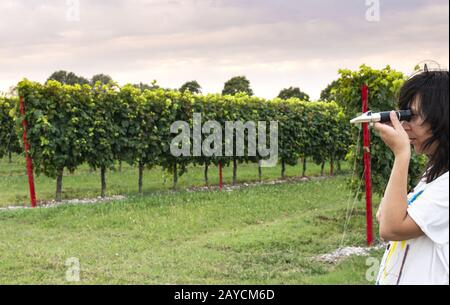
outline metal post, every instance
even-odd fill
[[[364,166],[365,180],[366,202],[366,228],[367,242],[368,246],[371,246],[373,242],[373,232],[372,209],[372,194],[371,171],[371,167],[370,144],[370,138],[369,127],[368,123],[363,123],[362,126],[363,130],[364,142]],[[368,88],[365,83],[362,87],[362,107],[363,113],[368,112]]]
[[[29,154],[29,144],[27,139],[27,135],[28,125],[25,116],[25,111],[24,98],[20,96],[20,108],[21,114],[24,118],[22,122],[23,128],[24,128],[23,139],[25,148],[26,160],[27,171],[29,183],[30,193],[31,204],[32,208],[36,208],[36,200],[35,187],[33,173],[32,160]]]

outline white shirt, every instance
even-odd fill
[[[422,230],[425,235],[406,241],[390,242],[383,257],[378,276],[377,284],[384,285],[395,285],[434,284],[449,285],[449,173],[447,172],[428,184],[422,180],[417,186],[412,193],[408,194],[408,214]]]

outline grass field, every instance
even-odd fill
[[[0,159],[0,207],[11,205],[30,205],[28,179],[26,172],[25,159],[20,156],[14,156],[11,164],[7,158]],[[63,199],[86,198],[94,198],[100,195],[100,172],[91,172],[87,165],[83,165],[72,174],[66,172],[63,181]],[[121,173],[117,170],[107,172],[107,196],[118,195],[135,195],[138,191],[138,171],[136,167],[132,167],[123,162]],[[144,181],[143,190],[145,195],[151,194],[158,191],[166,191],[172,188],[172,177],[163,172],[159,167],[144,171]],[[55,199],[56,179],[49,178],[42,175],[35,178],[37,201],[48,201]],[[179,178],[178,189],[184,189],[195,186],[204,186],[204,167],[190,167],[187,173]],[[254,164],[239,164],[238,169],[238,182],[258,181],[258,167]],[[279,179],[281,175],[281,166],[270,168],[263,168],[262,180],[270,180]],[[320,166],[308,161],[306,176],[320,176]],[[292,177],[301,175],[302,167],[299,165],[295,167],[286,166],[286,177]],[[209,181],[211,185],[217,185],[219,180],[217,167],[212,166],[209,171]],[[225,167],[223,171],[224,183],[232,183],[232,167]],[[342,171],[346,172],[350,171],[348,163],[342,162]],[[329,173],[329,164],[327,164],[325,173]]]
[[[137,196],[133,188],[135,175],[132,168],[123,168],[128,178],[121,181],[119,172],[110,174],[110,193],[122,193],[128,189],[127,199],[96,205],[67,205],[49,209],[6,211],[0,212],[0,284],[66,284],[67,259],[74,257],[81,263],[80,284],[373,284],[366,279],[366,257],[353,257],[336,264],[325,263],[318,260],[317,255],[331,252],[342,246],[365,246],[365,214],[363,201],[358,202],[346,231],[346,238],[341,245],[349,198],[345,175],[309,182],[259,186],[226,192],[168,192],[159,187],[163,183],[151,180],[160,174],[157,170],[146,173],[146,196]],[[97,185],[89,186],[89,172],[81,172],[66,178],[66,184],[81,194],[84,190],[95,193]],[[202,184],[202,169],[194,169],[181,182],[182,186]],[[2,173],[1,194],[14,199],[15,190],[10,184],[9,189],[2,184],[7,179]],[[50,179],[40,178],[37,185],[52,187],[48,192],[51,199],[54,185]],[[240,178],[250,177],[257,169],[249,167],[241,167]],[[378,260],[381,256],[381,250],[374,250],[370,255]],[[287,174],[294,175],[301,170],[290,168]],[[266,170],[265,179],[271,179],[271,171]],[[120,181],[128,186],[115,187]],[[273,178],[280,174],[274,168]],[[66,197],[71,193],[66,188]]]

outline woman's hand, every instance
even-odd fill
[[[374,129],[379,132],[380,136],[384,142],[393,152],[396,157],[401,156],[405,156],[410,157],[411,153],[410,139],[399,120],[395,112],[393,110],[390,114],[391,122],[392,126],[387,124],[377,123],[374,124]]]

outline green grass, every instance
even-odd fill
[[[0,159],[0,207],[12,205],[30,205],[28,179],[26,172],[25,159],[21,156],[14,156],[11,164],[7,158]],[[72,174],[66,172],[63,181],[63,199],[86,198],[94,198],[100,195],[100,172],[91,172],[87,165],[83,165]],[[138,171],[136,167],[132,167],[123,162],[122,172],[112,171],[107,172],[107,196],[118,195],[135,196],[138,191]],[[155,168],[150,170],[146,170],[144,174],[144,186],[143,190],[146,195],[159,191],[169,190],[173,186],[171,177],[164,173],[161,168]],[[36,193],[38,201],[47,201],[55,199],[56,180],[42,175],[39,177],[35,177]],[[186,174],[180,177],[178,185],[179,189],[184,189],[194,186],[204,186],[203,167],[195,167],[191,166]],[[256,164],[239,164],[238,169],[238,182],[258,181],[258,170]],[[270,180],[279,179],[281,175],[281,166],[263,169],[263,180]],[[320,166],[308,161],[306,175],[311,176],[320,176]],[[209,169],[210,185],[218,185],[218,169],[214,166]],[[299,165],[294,167],[287,166],[286,175],[290,177],[299,176],[303,168]],[[223,173],[225,183],[232,183],[232,167],[225,167]],[[349,165],[343,161],[341,169],[345,172],[349,172]],[[329,164],[327,164],[325,173],[329,173]]]
[[[261,186],[228,192],[154,192],[144,197],[132,196],[124,200],[103,204],[83,206],[68,205],[50,209],[25,210],[0,212],[0,284],[65,284],[66,260],[71,257],[77,257],[81,264],[81,284],[338,284],[373,284],[364,279],[367,268],[365,257],[351,258],[336,265],[324,263],[314,259],[318,255],[331,252],[340,247],[349,196],[344,176],[311,182]],[[365,246],[365,226],[364,203],[359,202],[348,227],[344,245]],[[194,177],[182,183],[201,182],[200,176]],[[374,251],[371,255],[377,258],[381,257],[380,251]],[[147,192],[153,187],[147,183]],[[3,189],[2,194],[8,193]]]

